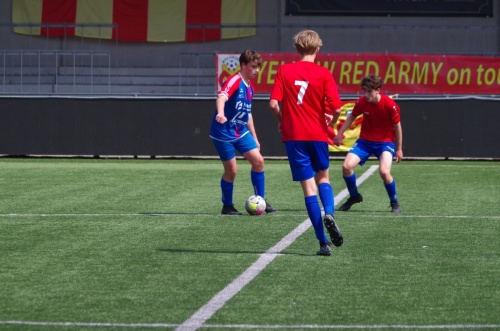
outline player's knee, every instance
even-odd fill
[[[232,167],[228,167],[230,168],[226,168],[224,172],[224,178],[229,180],[233,182],[237,174],[237,169]]]
[[[256,158],[252,160],[251,164],[252,166],[252,170],[258,172],[264,171],[264,161],[263,157],[259,157],[261,158]]]
[[[390,173],[390,170],[386,169],[381,169],[380,171],[380,175],[384,182],[390,182],[392,179],[392,177]]]
[[[353,167],[349,165],[344,163],[342,167],[342,172],[344,177],[347,177],[351,175],[354,171],[354,167]]]
[[[227,174],[229,173],[225,173],[223,177],[227,182],[234,182],[236,175],[236,173],[232,174],[234,173]]]

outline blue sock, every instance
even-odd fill
[[[356,176],[354,172],[353,174],[347,177],[343,177],[351,197],[354,197],[359,195],[357,188],[356,180]]]
[[[396,190],[395,180],[393,179],[392,183],[388,184],[383,183],[385,187],[390,199],[390,202],[398,202],[398,200]]]
[[[334,195],[332,186],[328,183],[323,183],[318,186],[319,194],[324,210],[325,214],[329,214],[333,215],[334,213]]]
[[[251,171],[251,180],[254,190],[254,194],[258,195],[264,198],[265,198],[265,175],[264,171],[260,172],[257,172]]]
[[[321,211],[317,196],[310,196],[304,198],[305,203],[308,215],[310,219],[314,229],[316,237],[320,243],[324,243],[329,242],[325,234],[321,215]]]
[[[220,183],[222,195],[222,202],[224,206],[231,205],[233,205],[233,186],[234,188],[233,182],[227,182],[222,177]]]

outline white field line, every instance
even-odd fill
[[[475,219],[473,220],[480,219],[500,219],[500,215],[484,216],[457,215],[453,216],[454,215],[402,215],[400,214],[394,215],[366,214],[361,215],[349,214],[345,214],[347,215],[341,214],[344,216],[341,218],[347,218],[351,217],[359,219],[362,218],[368,218],[372,219],[377,218],[382,218],[386,219],[392,215],[395,219],[403,218],[407,218],[418,219],[416,218],[425,219],[433,218],[442,219]]]
[[[203,328],[231,328],[254,329],[298,329],[302,330],[307,329],[314,329],[312,330],[321,329],[430,329],[444,329],[448,330],[457,329],[469,329],[492,328],[496,328],[500,327],[500,324],[487,324],[483,325],[467,324],[454,324],[450,325],[294,325],[290,326],[284,325],[204,325]]]
[[[261,257],[239,276],[210,300],[177,328],[176,331],[193,331],[204,326],[205,322],[208,320],[233,297],[265,269],[267,265],[273,261],[277,257],[279,253],[285,249],[291,244],[311,226],[310,220],[306,218],[300,225],[287,235],[274,246],[260,256]],[[358,186],[360,184],[370,176],[378,169],[378,166],[371,166],[364,174],[357,179]],[[340,201],[348,195],[347,189],[343,189],[335,198],[336,201]]]
[[[212,325],[206,323],[202,328],[231,329],[251,329],[268,330],[291,329],[308,330],[327,329],[331,330],[340,329],[386,329],[403,330],[408,329],[431,330],[441,329],[450,330],[477,329],[496,329],[500,328],[500,324],[465,324],[431,325],[264,325],[242,324]],[[41,322],[19,321],[11,320],[13,321],[0,321],[0,325],[40,326],[38,327],[51,326],[59,327],[61,326],[78,328],[83,327],[87,328],[91,327],[100,328],[106,327],[117,328],[148,328],[159,329],[170,328],[179,326],[179,324],[159,323],[149,324],[101,323],[65,322]]]
[[[0,321],[0,325],[14,325],[33,326],[37,326],[41,327],[46,326],[55,326],[78,327],[86,327],[84,328],[93,327],[112,327],[135,328],[139,327],[144,328],[162,328],[175,327],[179,324],[156,323],[152,324],[135,324],[113,323],[94,323],[90,322],[86,323],[82,322],[46,322],[24,321],[18,321],[12,320],[10,321]]]
[[[208,214],[198,213],[194,214],[178,213],[179,214],[173,213],[166,214],[156,213],[104,213],[103,214],[97,213],[93,214],[73,213],[63,213],[59,214],[43,213],[8,213],[4,214],[0,214],[0,218],[33,217],[93,217],[91,218],[100,217],[166,217],[164,218],[174,217],[212,216],[222,216],[219,214],[214,214],[212,213]],[[419,219],[496,219],[500,219],[500,215],[482,216],[460,215],[393,215],[389,213],[385,214],[362,214],[362,215],[347,213],[342,213],[342,218],[347,218],[351,217],[358,218],[382,218],[386,219],[391,216],[395,219],[406,218]],[[272,215],[273,218],[286,217],[290,217],[290,214],[286,215]],[[294,214],[291,216],[303,216],[307,217],[307,214]],[[340,194],[335,197],[336,201],[341,201]]]
[[[145,217],[158,216],[165,217],[194,216],[209,216],[220,215],[218,214],[207,214],[199,213],[195,214],[177,213],[179,214],[171,213],[166,214],[156,213],[7,213],[5,214],[0,214],[0,217],[6,217],[4,218],[13,217],[141,217],[141,216]]]

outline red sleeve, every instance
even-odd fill
[[[237,91],[238,91],[240,83],[241,78],[238,73],[229,78],[225,81],[220,92],[219,91],[219,95],[223,95],[228,99]]]
[[[394,124],[396,124],[400,122],[400,109],[396,102],[391,98],[389,97],[386,98],[387,110],[388,114]]]
[[[278,101],[282,101],[283,97],[283,86],[282,75],[281,71],[282,67],[280,66],[278,69],[277,75],[276,75],[272,91],[270,98]]]
[[[396,124],[400,122],[400,109],[399,107],[395,102],[394,105],[393,109],[395,110],[394,113],[392,120],[393,118],[393,123]]]
[[[341,108],[342,104],[338,92],[337,86],[330,72],[328,71],[325,81],[326,109],[330,115],[334,111]]]

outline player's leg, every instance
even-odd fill
[[[343,236],[334,219],[334,192],[329,180],[329,157],[328,144],[324,143],[310,143],[315,147],[316,152],[312,159],[313,161],[313,169],[316,171],[315,180],[318,187],[319,194],[325,213],[323,220],[325,226],[330,236],[331,241],[336,247],[340,247],[343,243]]]
[[[330,255],[331,250],[330,243],[327,237],[326,237],[322,220],[321,209],[317,196],[317,188],[315,178],[315,172],[312,167],[311,160],[304,142],[286,142],[285,145],[292,174],[292,180],[300,182],[304,197],[304,201],[309,218],[314,229],[315,235],[320,245],[320,250],[316,253],[319,255]]]
[[[318,188],[319,194],[324,210],[325,214],[329,214],[333,216],[334,212],[334,198],[333,189],[330,183],[329,176],[329,153],[328,144],[323,142],[309,142],[308,144],[311,151],[311,161],[312,167],[315,173],[315,181]]]
[[[317,173],[315,179],[318,186],[319,195],[325,212],[325,214],[329,214],[334,215],[334,192],[329,180],[329,169],[323,170]]]
[[[334,196],[333,189],[329,181],[329,170],[325,169],[318,172],[315,177],[315,181],[317,184],[320,198],[323,205],[325,214],[323,220],[325,226],[330,236],[332,242],[336,247],[340,247],[343,243],[343,236],[340,230],[335,221],[334,216]]]
[[[265,198],[265,179],[264,164],[264,160],[257,148],[245,152],[241,154],[248,160],[251,165],[250,177],[254,189],[254,193],[261,196]]]
[[[347,201],[339,207],[339,211],[348,211],[353,204],[363,202],[363,196],[358,192],[357,181],[356,175],[354,171],[354,168],[363,161],[360,156],[350,151],[346,156],[346,157],[343,163],[342,168],[343,178],[345,182],[350,195]]]
[[[237,148],[244,157],[248,160],[251,165],[250,177],[254,190],[254,194],[261,196],[265,199],[266,191],[266,186],[264,166],[264,159],[261,154],[253,137],[248,133],[244,138],[243,136],[241,140],[238,144]],[[271,213],[277,210],[269,204],[266,199],[266,213]]]
[[[359,194],[356,182],[356,176],[354,170],[355,167],[359,164],[361,160],[359,156],[353,153],[349,152],[346,156],[342,166],[342,171],[344,180],[346,183],[347,188],[351,196],[356,196]]]
[[[317,239],[320,245],[320,250],[316,253],[319,255],[330,255],[331,250],[329,241],[325,233],[322,219],[321,208],[317,195],[317,188],[316,183],[314,177],[300,181],[304,196],[304,201],[306,208],[306,210],[314,230]]]
[[[234,182],[237,172],[237,166],[236,159],[234,156],[231,160],[222,161],[224,169],[224,172],[221,180],[222,204],[223,202],[222,214],[233,215],[241,215],[241,213],[235,209],[233,201]]]
[[[391,171],[393,159],[393,155],[388,151],[383,151],[385,152],[382,152],[379,158],[379,173],[385,185],[392,183],[390,182],[393,182],[393,178],[391,174]]]
[[[384,185],[390,200],[390,204],[393,212],[401,212],[401,209],[399,205],[396,188],[396,184],[394,179],[391,174],[391,169],[394,155],[391,151],[387,150],[383,151],[379,158],[379,173],[384,183]]]
[[[232,143],[213,140],[214,144],[219,155],[221,161],[223,165],[224,171],[220,183],[221,190],[223,207],[221,213],[227,215],[242,215],[234,208],[233,201],[233,194],[234,182],[237,172],[237,168],[236,157],[233,144]]]

